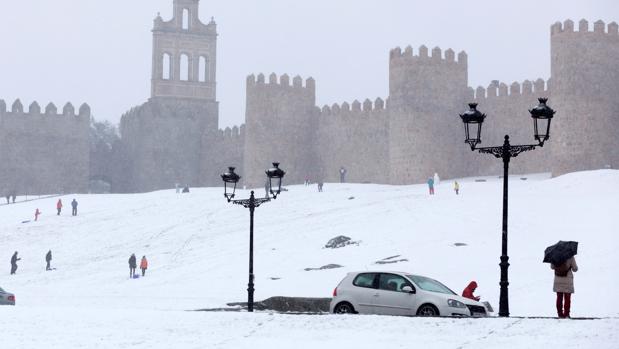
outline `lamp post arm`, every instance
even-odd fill
[[[240,205],[246,208],[249,208],[253,206],[254,208],[258,207],[263,203],[271,201],[271,199],[269,198],[249,198],[251,199],[232,200],[231,202],[234,204]]]

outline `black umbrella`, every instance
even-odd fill
[[[574,241],[559,241],[557,244],[547,247],[544,252],[544,256],[543,263],[550,263],[556,266],[558,266],[562,264],[570,258],[577,254],[578,242]]]

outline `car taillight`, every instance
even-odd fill
[[[8,296],[8,300],[14,302],[15,302],[15,296],[11,295],[12,296]]]
[[[334,288],[333,295],[333,297],[336,297],[337,295],[337,288]]]

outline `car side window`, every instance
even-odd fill
[[[357,275],[353,281],[353,285],[357,286],[358,287],[371,288],[375,288],[374,281],[376,277],[376,273],[363,273],[358,275]]]
[[[401,289],[405,286],[410,286],[414,291],[414,286],[407,280],[403,277],[399,275],[393,274],[381,273],[379,279],[379,289],[383,290],[401,292],[406,292]]]

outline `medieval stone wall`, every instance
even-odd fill
[[[351,182],[366,183],[389,183],[388,130],[388,114],[385,108],[385,103],[380,97],[373,102],[367,98],[362,104],[356,100],[350,104],[346,102],[323,107],[317,115],[317,132],[315,141],[317,156],[317,177],[307,177],[312,181],[336,182],[340,180],[339,169],[343,166],[346,170],[346,180]]]
[[[88,192],[89,174],[89,141],[90,107],[84,103],[76,114],[72,103],[67,103],[63,108],[62,113],[58,114],[56,106],[50,102],[43,112],[37,102],[33,102],[26,113],[20,100],[16,100],[8,112],[4,101],[0,100],[0,174],[0,194],[5,195],[12,193],[17,195],[83,192]]]

